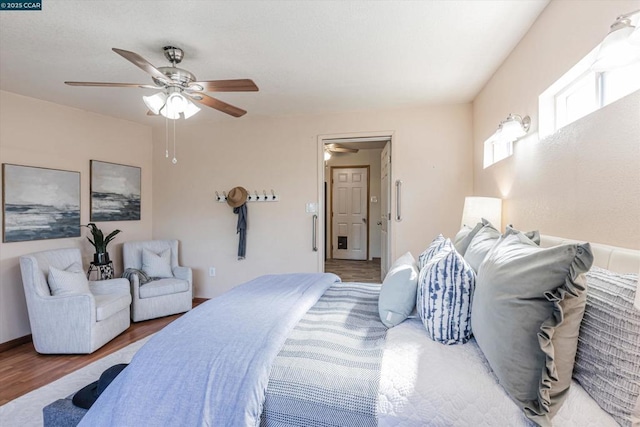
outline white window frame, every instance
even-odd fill
[[[486,168],[506,158],[510,157],[513,153],[513,141],[500,141],[493,138],[494,134],[485,141],[484,144],[483,168]]]
[[[563,127],[598,110],[620,98],[611,99],[607,100],[605,80],[609,71],[597,72],[591,70],[591,65],[595,59],[599,46],[593,50],[539,96],[539,135],[540,139],[550,136]],[[568,98],[588,79],[593,79],[593,91],[595,103],[591,108],[581,114],[571,118],[567,118],[566,103]],[[635,91],[632,84],[627,92],[620,97],[625,96]]]

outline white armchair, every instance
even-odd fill
[[[173,277],[162,278],[141,284],[140,275],[135,273],[129,275],[132,295],[131,318],[135,322],[189,311],[192,307],[192,272],[190,268],[178,266],[178,240],[154,240],[150,241],[127,242],[123,244],[123,264],[125,269],[142,270],[143,262],[143,250],[146,249],[158,255],[170,248],[170,267]]]
[[[89,292],[66,295],[52,295],[48,281],[48,274],[51,266],[63,271],[74,264],[82,270],[82,260],[80,250],[75,248],[39,252],[20,257],[20,265],[34,346],[37,352],[47,354],[85,354],[93,352],[128,328],[130,324],[129,309],[131,302],[128,280],[122,279],[114,279],[95,282],[89,281]]]

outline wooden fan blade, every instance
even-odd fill
[[[359,149],[343,147],[338,146],[334,144],[329,144],[328,146],[328,150],[332,152],[341,153],[356,153],[360,150]]]
[[[203,93],[186,93],[191,99],[199,103],[215,109],[235,117],[240,117],[247,113],[246,111],[209,96]]]
[[[168,82],[168,77],[156,68],[150,63],[145,59],[136,53],[129,51],[116,48],[111,48],[114,52],[120,55],[155,78],[164,82]]]
[[[189,84],[189,88],[194,90],[201,91],[226,92],[258,91],[259,89],[251,79],[236,79],[232,80],[223,80],[201,81],[193,82]]]
[[[101,87],[132,87],[154,89],[162,89],[162,87],[155,86],[151,85],[142,84],[126,83],[119,83],[97,82],[86,82],[66,81],[65,84],[72,86],[78,86]]]

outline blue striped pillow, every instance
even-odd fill
[[[422,270],[422,269],[429,261],[435,255],[442,249],[447,239],[440,233],[430,244],[428,248],[420,254],[417,262],[418,270]]]
[[[442,248],[425,266],[420,272],[418,283],[417,304],[417,311],[431,339],[447,345],[467,342],[472,337],[471,324],[471,305],[475,284],[475,274],[473,270],[460,254],[456,251],[450,240],[447,238]]]

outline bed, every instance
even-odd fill
[[[129,366],[114,380],[81,421],[82,426],[142,425],[271,426],[368,426],[508,426],[552,425],[527,416],[504,389],[480,347],[473,337],[463,344],[445,345],[430,339],[420,318],[411,316],[390,329],[382,325],[378,310],[379,284],[342,283],[336,275],[319,273],[264,276],[235,288],[231,291],[202,305],[171,324],[151,339],[136,355]],[[619,425],[616,419],[599,405],[579,383],[573,381],[552,423],[556,426],[602,427]],[[636,273],[625,278],[636,281],[640,268],[640,251],[593,244],[593,266],[622,274]],[[549,248],[572,241],[543,235],[539,246]],[[630,417],[627,425],[638,425]]]

